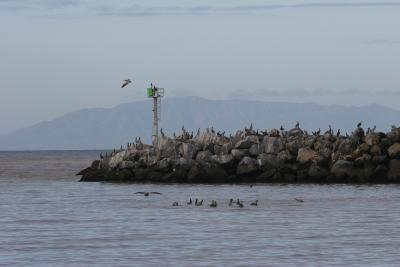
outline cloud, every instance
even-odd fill
[[[343,8],[372,7],[400,7],[400,2],[390,1],[382,2],[358,2],[348,3],[344,2],[338,3],[325,3],[321,2],[296,4],[280,4],[258,5],[245,5],[225,7],[217,6],[209,6],[205,5],[199,6],[161,6],[155,7],[135,5],[123,7],[118,9],[109,6],[100,10],[99,15],[120,16],[155,16],[178,15],[205,15],[248,14],[253,14],[260,12],[275,10],[296,9],[325,8],[332,8],[339,7]]]
[[[400,44],[400,41],[396,40],[384,39],[371,39],[373,40],[369,40],[365,41],[365,44],[372,45],[393,45]]]
[[[17,1],[5,0],[0,0],[0,10],[18,10],[29,9],[33,10],[54,9],[62,9],[68,7],[79,7],[80,11],[90,15],[113,16],[138,17],[145,16],[167,16],[190,15],[241,15],[262,13],[266,11],[295,9],[328,8],[351,8],[374,7],[400,7],[400,1],[352,2],[322,2],[290,4],[245,5],[229,6],[207,5],[184,5],[180,6],[176,5],[152,5],[150,1],[145,5],[133,5],[128,2],[116,1],[89,1],[67,0],[21,0]]]
[[[237,90],[231,95],[235,98],[242,98],[250,96],[255,97],[271,97],[275,98],[286,97],[297,97],[302,98],[320,96],[400,96],[400,90],[375,90],[377,91],[369,90],[363,90],[354,88],[354,89],[337,90],[321,89],[313,89],[309,90],[303,89],[276,90],[266,89],[244,90]]]

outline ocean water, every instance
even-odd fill
[[[0,152],[0,266],[400,266],[400,187],[395,185],[350,186],[346,185],[273,185],[257,184],[252,187],[248,185],[205,185],[80,183],[75,173],[87,166],[99,153],[87,150],[86,152]],[[244,208],[228,207],[229,198],[244,200]],[[204,199],[204,205],[200,207],[185,204],[191,198]],[[158,191],[160,195],[153,194],[148,197],[134,193],[138,191]],[[212,199],[218,202],[218,208],[208,207]],[[260,202],[256,208],[248,204],[256,199]],[[293,198],[300,198],[305,202],[298,202]],[[176,201],[181,205],[171,206]]]

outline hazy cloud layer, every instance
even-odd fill
[[[307,90],[305,89],[278,90],[264,89],[257,89],[255,90],[238,90],[233,93],[233,97],[237,97],[241,98],[250,95],[254,97],[260,96],[261,97],[313,97],[336,96],[400,96],[400,90],[382,90],[378,91],[355,89],[338,90],[320,89]]]
[[[365,41],[366,44],[371,45],[395,45],[400,44],[400,41],[396,40],[382,39],[377,38],[379,39],[374,39]]]
[[[22,0],[18,1],[4,0],[0,0],[0,10],[9,10],[13,11],[26,10],[31,10],[45,12],[51,10],[57,10],[63,12],[75,12],[94,15],[111,16],[124,16],[129,17],[152,16],[196,15],[241,15],[262,13],[266,11],[294,9],[327,8],[351,8],[374,7],[400,7],[400,2],[396,1],[355,2],[320,2],[292,4],[277,4],[255,5],[233,5],[229,6],[207,5],[189,5],[182,3],[184,5],[168,5],[163,2],[159,4],[150,1],[145,4],[136,4],[132,5],[130,1],[113,1],[111,5],[109,1],[89,1],[67,0]],[[67,11],[65,8],[73,9]]]

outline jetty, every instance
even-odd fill
[[[81,177],[80,181],[135,182],[178,183],[280,183],[400,183],[400,128],[393,126],[390,132],[378,132],[375,128],[364,130],[360,123],[350,135],[342,134],[338,131],[333,131],[331,127],[325,132],[318,131],[310,133],[300,128],[299,124],[287,131],[282,128],[262,131],[254,130],[252,126],[238,131],[233,135],[228,136],[211,128],[203,131],[198,130],[195,135],[183,128],[180,134],[170,138],[162,132],[152,145],[143,144],[139,138],[133,143],[128,143],[125,147],[103,155],[87,168],[78,173]]]

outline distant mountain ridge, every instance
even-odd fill
[[[244,100],[212,100],[196,97],[162,99],[162,120],[160,124],[166,134],[172,136],[173,132],[179,133],[183,124],[189,131],[196,132],[198,128],[204,129],[212,126],[217,130],[233,133],[253,123],[254,128],[263,130],[274,128],[278,128],[282,125],[286,128],[292,128],[298,120],[302,128],[311,131],[320,128],[325,131],[330,124],[335,129],[342,128],[342,133],[351,132],[357,123],[362,121],[365,127],[377,126],[378,130],[388,130],[391,125],[400,125],[400,111],[377,105],[373,105],[358,107],[351,107],[336,105],[323,106],[311,103],[264,102]],[[67,150],[84,149],[107,149],[117,147],[133,141],[136,136],[141,136],[146,142],[150,141],[152,121],[152,104],[150,99],[136,102],[121,104],[112,108],[98,108],[84,109],[68,113],[51,121],[38,123],[30,127],[20,129],[9,134],[0,137],[0,150],[50,150],[63,149]]]

